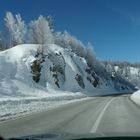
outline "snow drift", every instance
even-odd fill
[[[140,105],[140,90],[137,91],[132,94],[130,98],[132,99],[130,100],[133,100],[136,104]]]

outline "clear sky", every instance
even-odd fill
[[[55,31],[62,31],[66,30],[79,39],[86,45],[88,42],[92,42],[94,46],[96,53],[97,57],[103,60],[115,60],[136,62],[140,62],[140,0],[0,0],[0,28],[2,24],[4,15],[6,11],[10,11],[14,13],[20,13],[25,21],[28,23],[31,19],[35,19],[41,14],[45,16],[50,15],[54,16],[55,24]]]

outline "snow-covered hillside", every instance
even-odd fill
[[[130,92],[132,89],[127,84],[120,81],[111,80],[112,78],[105,79],[105,77],[101,77],[101,75],[98,75],[94,70],[89,67],[85,58],[79,56],[70,49],[61,47],[57,45],[53,44],[48,45],[46,51],[42,51],[42,45],[25,44],[23,45],[19,45],[10,49],[0,52],[0,113],[0,117],[10,116],[14,114],[21,113],[37,109],[37,107],[39,111],[40,107],[44,106],[48,108],[49,106],[61,104],[69,100],[81,98],[93,95],[97,95],[110,94],[124,92]]]
[[[76,54],[67,49],[58,46],[53,44],[48,46],[48,51],[42,56],[38,56],[41,54],[37,54],[39,45],[32,45],[20,45],[7,50],[0,53],[0,96],[5,97],[21,97],[30,96],[34,97],[39,96],[46,96],[48,91],[58,90],[74,92],[92,92],[94,96],[96,93],[94,91],[102,90],[113,91],[115,90],[112,84],[108,85],[107,86],[105,82],[103,83],[102,79],[95,76],[94,72],[90,70],[85,59],[76,55]]]
[[[139,89],[140,87],[140,64],[136,63],[137,64],[133,64],[128,62],[104,62],[105,66],[108,71],[114,73],[112,74],[116,74],[118,75],[124,79],[125,79],[131,83],[133,83],[133,85],[137,86],[135,87]]]

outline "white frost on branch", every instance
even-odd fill
[[[29,42],[35,44],[43,44],[41,45],[53,44],[54,42],[54,38],[49,26],[47,19],[41,15],[40,15],[38,19],[34,21],[31,21],[30,25],[29,36]]]
[[[8,42],[7,40],[7,45],[10,47],[16,46],[16,45],[24,43],[24,37],[26,32],[26,28],[25,24],[20,15],[20,14],[15,15],[15,18],[11,12],[8,12],[7,11],[6,16],[4,20],[5,20],[5,24],[7,31],[6,29],[7,33],[7,38]]]

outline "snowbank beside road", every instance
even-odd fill
[[[62,105],[69,103],[84,100],[89,98],[84,95],[85,94],[79,93],[61,92],[61,94],[56,92],[57,95],[53,96],[52,93],[48,93],[48,96],[44,97],[25,97],[21,98],[17,97],[5,98],[0,98],[0,121],[2,121],[13,118],[21,116],[32,113],[33,112],[38,112],[43,110],[47,111],[46,110],[54,108],[59,106]]]
[[[132,99],[130,100],[133,100],[136,104],[140,105],[140,90],[137,91],[132,94],[130,98]]]

